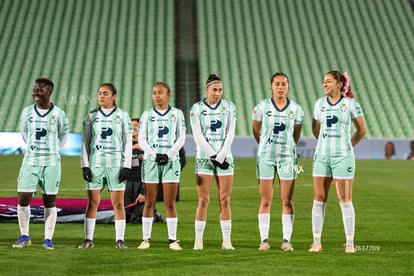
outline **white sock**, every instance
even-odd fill
[[[258,216],[259,227],[260,237],[261,241],[268,240],[269,236],[270,222],[270,213],[259,213]]]
[[[51,207],[53,208],[45,208],[44,211],[45,231],[45,239],[49,239],[52,240],[56,224],[57,216],[57,212],[56,207]]]
[[[168,233],[168,239],[173,241],[177,240],[176,235],[177,230],[177,226],[178,218],[176,217],[172,218],[166,218],[167,227]]]
[[[312,213],[312,223],[313,239],[313,243],[316,244],[321,244],[321,236],[323,227],[325,211],[326,203],[320,201],[314,200],[313,204]]]
[[[94,236],[94,231],[96,223],[96,218],[89,218],[85,217],[84,226],[85,235],[85,239],[93,240]]]
[[[195,240],[203,240],[203,237],[206,224],[206,221],[201,221],[195,220]]]
[[[152,227],[153,221],[153,217],[142,217],[142,226],[143,240],[149,241],[151,238]]]
[[[293,230],[294,218],[294,214],[282,214],[282,224],[283,240],[290,242]]]
[[[17,208],[18,221],[21,234],[21,235],[25,235],[29,236],[29,227],[31,214],[30,205],[26,206],[22,206],[18,205]]]
[[[354,208],[352,202],[347,202],[349,203],[344,203],[340,204],[340,205],[342,212],[342,216],[346,237],[346,245],[353,245],[354,243],[355,222],[355,213]]]
[[[221,229],[222,231],[223,241],[230,241],[231,239],[231,232],[232,224],[231,219],[229,220],[220,220]]]
[[[115,220],[115,225],[116,237],[116,241],[121,240],[123,241],[124,239],[125,230],[126,226],[126,220]]]

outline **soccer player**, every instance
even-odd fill
[[[64,111],[50,102],[50,98],[53,92],[54,84],[52,80],[45,78],[37,78],[35,82],[32,93],[35,103],[27,107],[22,111],[20,119],[21,126],[20,127],[22,136],[27,145],[27,149],[23,161],[18,178],[18,204],[17,209],[18,219],[21,235],[13,246],[15,248],[22,248],[31,245],[31,240],[29,234],[29,228],[31,213],[30,204],[34,191],[35,193],[38,185],[41,187],[44,206],[45,235],[43,246],[46,249],[54,249],[52,241],[57,218],[57,213],[55,200],[59,189],[61,178],[61,167],[59,151],[65,144],[68,138],[69,128],[68,120]]]
[[[252,113],[252,122],[253,134],[259,146],[257,154],[257,159],[256,172],[259,184],[260,202],[258,214],[258,220],[261,243],[258,250],[270,250],[270,245],[268,240],[270,225],[270,211],[273,198],[274,186],[274,179],[277,172],[279,179],[280,194],[282,206],[282,223],[283,241],[281,247],[282,251],[294,251],[290,242],[293,229],[294,217],[293,196],[295,181],[297,174],[297,166],[296,145],[299,140],[304,116],[301,106],[288,98],[287,94],[289,90],[289,80],[286,74],[278,72],[271,77],[271,83],[272,97],[262,101],[255,107]]]
[[[220,209],[220,224],[223,238],[222,249],[227,250],[234,250],[231,241],[231,230],[232,226],[231,215],[230,201],[233,183],[234,165],[231,148],[234,137],[236,121],[236,109],[234,104],[228,100],[222,99],[223,89],[222,81],[216,74],[210,74],[205,84],[205,90],[207,97],[192,106],[190,115],[190,119],[193,135],[196,145],[196,162],[195,167],[196,181],[196,185],[198,196],[198,204],[195,216],[195,237],[194,250],[203,250],[203,238],[207,217],[207,211],[210,199],[210,192],[212,183],[214,177],[216,179]]]
[[[366,132],[366,128],[362,110],[359,104],[355,99],[349,81],[349,77],[347,73],[342,73],[338,71],[331,71],[325,74],[322,87],[326,96],[317,100],[314,106],[312,129],[314,136],[318,139],[313,161],[313,182],[314,198],[312,212],[312,220],[313,242],[309,251],[312,252],[322,252],[321,237],[325,213],[325,209],[332,179],[336,188],[336,192],[342,212],[342,217],[346,238],[345,253],[354,253],[355,212],[352,202],[352,190],[355,171],[355,156],[352,148],[362,139]],[[355,127],[355,132],[352,136],[351,129],[352,123]]]
[[[179,154],[179,150],[183,147],[186,137],[186,127],[183,112],[179,109],[169,105],[169,101],[171,94],[171,90],[168,84],[164,82],[156,82],[152,89],[152,98],[155,106],[145,111],[144,111],[141,117],[141,122],[139,130],[139,143],[144,151],[144,155],[142,177],[145,184],[145,201],[142,222],[142,230],[143,238],[141,244],[137,247],[144,250],[150,247],[155,202],[157,197],[157,185],[162,182],[164,204],[166,211],[166,217],[169,245],[170,250],[182,250],[177,237],[177,225],[178,221],[176,207],[176,199],[181,172],[181,168]]]
[[[99,87],[98,94],[98,99],[99,107],[89,112],[86,116],[83,123],[82,140],[81,165],[86,186],[88,198],[88,205],[86,210],[84,224],[85,240],[78,248],[94,248],[93,240],[96,221],[96,216],[102,190],[106,186],[110,193],[111,202],[114,209],[115,229],[116,236],[115,241],[115,247],[122,249],[127,248],[124,239],[126,220],[124,205],[124,200],[125,180],[129,177],[132,157],[132,129],[130,117],[127,112],[122,110],[116,105],[117,91],[116,87],[111,83],[104,83]]]

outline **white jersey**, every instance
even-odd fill
[[[315,153],[321,156],[345,156],[353,153],[353,148],[351,142],[351,130],[352,120],[363,115],[360,105],[354,99],[343,97],[335,104],[333,106],[329,101],[327,96],[317,100],[314,107],[313,119],[314,119],[320,122],[320,129],[318,141]]]
[[[144,160],[148,159],[155,160],[156,154],[167,154],[170,160],[179,160],[179,150],[184,146],[186,135],[186,130],[185,119],[183,113],[180,109],[174,107],[168,106],[168,109],[164,111],[159,111],[153,108],[144,111],[140,119],[139,136],[139,144],[142,148],[144,152]]]
[[[105,114],[100,108],[95,109],[87,114],[83,122],[82,139],[81,167],[92,167],[113,168],[120,167],[131,168],[132,152],[132,124],[128,113],[117,107],[115,107],[109,114]]]
[[[207,142],[205,146],[201,146],[198,142],[196,152],[196,158],[203,159],[209,159],[213,153],[217,153],[223,150],[225,151],[225,157],[232,158],[230,146],[234,136],[234,128],[230,127],[235,125],[236,117],[236,108],[234,104],[228,100],[222,99],[213,107],[208,104],[205,99],[196,103],[192,106],[190,114],[190,120],[194,136],[194,128],[201,128],[202,139]],[[206,150],[208,147],[208,153]]]
[[[261,128],[259,146],[257,153],[257,155],[260,159],[267,160],[275,160],[280,157],[289,157],[296,156],[296,150],[295,152],[296,145],[293,136],[295,125],[302,125],[304,118],[304,114],[300,105],[289,99],[288,100],[286,106],[280,110],[275,104],[273,98],[270,98],[263,100],[253,109],[252,116],[252,120],[259,121],[261,122]]]
[[[60,160],[59,152],[61,145],[61,140],[63,136],[69,133],[69,127],[68,120],[64,111],[52,104],[49,110],[45,114],[41,115],[38,110],[35,104],[25,107],[21,114],[20,121],[20,128],[23,138],[27,137],[27,149],[22,164],[38,166],[55,166],[59,164]]]

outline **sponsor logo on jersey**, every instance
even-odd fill
[[[220,120],[216,120],[214,121],[210,121],[211,125],[211,130],[212,132],[216,132],[217,130],[218,129],[222,127],[222,122]]]
[[[279,134],[279,132],[284,131],[286,129],[286,125],[282,123],[275,123],[273,130],[274,135],[275,134]]]
[[[158,138],[162,138],[163,136],[168,134],[169,132],[169,128],[166,126],[159,126],[158,129],[158,134],[157,132]]]
[[[334,115],[330,115],[332,116],[328,116],[327,119],[326,124],[327,122],[327,127],[331,127],[332,125],[337,123],[338,121],[338,117]]]
[[[101,137],[103,139],[105,139],[113,134],[113,132],[112,128],[108,127],[106,128],[102,128]]]
[[[36,140],[40,140],[41,138],[46,136],[47,134],[47,133],[46,129],[42,128],[36,128],[36,132],[35,136]]]

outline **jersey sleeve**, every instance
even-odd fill
[[[261,102],[257,104],[254,108],[252,112],[252,120],[256,121],[260,121],[261,123],[263,116],[263,105],[262,103],[264,102]]]
[[[202,133],[201,126],[199,121],[200,119],[200,115],[198,107],[198,104],[196,104],[192,106],[190,114],[190,121],[194,140],[197,146],[209,156],[217,155],[216,154],[216,153],[211,146],[206,140]]]
[[[144,112],[141,117],[140,121],[139,134],[138,142],[144,152],[144,156],[150,156],[150,159],[155,160],[156,154],[156,153],[149,144],[148,141],[148,111],[144,111]]]
[[[228,124],[226,130],[226,137],[222,147],[218,153],[216,159],[219,163],[223,163],[226,157],[230,152],[232,143],[233,143],[235,133],[236,119],[237,119],[236,112],[236,108],[234,104],[230,102],[229,101],[230,109],[230,114]]]
[[[313,119],[318,120],[319,116],[320,103],[321,99],[318,99],[315,103],[313,111]]]
[[[93,113],[88,113],[85,118],[83,122],[82,135],[81,159],[81,168],[88,167],[90,167],[89,159],[90,151],[90,145],[92,133],[91,128],[91,114]]]
[[[25,108],[22,112],[20,118],[20,131],[23,139],[25,143],[27,143],[28,137],[28,129],[26,117],[27,112],[27,108]]]
[[[359,117],[363,115],[362,109],[359,103],[357,102],[353,99],[351,102],[352,104],[350,106],[351,118],[354,119]]]
[[[69,124],[68,119],[64,111],[61,111],[61,114],[59,122],[59,132],[60,148],[63,148],[65,145],[68,139],[69,135]]]
[[[131,168],[132,158],[132,126],[129,114],[128,113],[124,111],[123,122],[123,134],[124,154],[124,162],[123,167],[126,168]]]
[[[295,124],[301,124],[299,125],[303,124],[304,117],[304,113],[303,110],[300,105],[297,105],[297,113],[295,117]]]
[[[170,159],[174,156],[178,156],[179,155],[179,151],[183,146],[185,142],[186,136],[186,130],[185,119],[182,111],[176,108],[177,112],[177,138],[175,142],[167,153]]]

